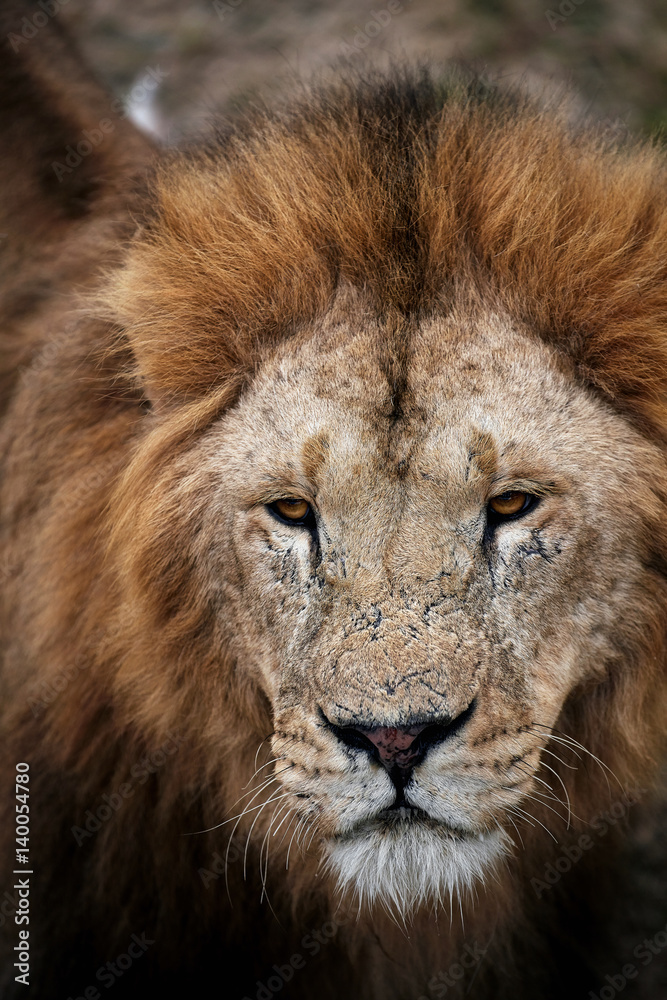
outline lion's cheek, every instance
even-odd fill
[[[310,634],[314,628],[312,620],[316,611],[314,599],[319,591],[312,570],[312,560],[307,538],[285,539],[271,534],[263,525],[260,531],[252,522],[244,530],[235,532],[230,541],[226,557],[234,566],[234,584],[228,583],[225,592],[225,610],[227,630],[234,635],[233,642],[243,662],[257,664],[267,689],[276,697],[285,662],[295,658],[295,648],[303,644],[302,636]]]
[[[395,792],[387,774],[380,767],[373,767],[336,743],[311,714],[296,706],[276,712],[272,751],[279,763],[276,767],[282,787],[294,796],[294,802],[300,813],[317,820],[318,833],[321,837],[336,836],[342,831],[350,829],[369,815],[388,807],[394,799]]]

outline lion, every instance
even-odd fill
[[[411,67],[338,73],[303,96],[247,112],[196,148],[163,153],[106,110],[108,100],[52,20],[2,62],[14,115],[5,128],[2,469],[3,671],[4,996],[81,997],[154,995],[322,998],[538,998],[665,995],[661,769],[665,749],[667,581],[667,204],[664,155],[648,142],[624,142],[484,82]],[[68,146],[81,161],[55,178]],[[4,38],[25,12],[5,15]]]

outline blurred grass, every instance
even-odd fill
[[[316,0],[231,0],[231,6],[200,0],[141,0],[133,5],[118,0],[70,0],[57,15],[70,25],[91,63],[116,91],[123,93],[147,67],[158,65],[168,73],[158,97],[166,136],[171,141],[200,130],[215,109],[223,110],[260,90],[271,94],[292,77],[308,77],[316,68],[333,63],[344,51],[355,59],[428,56],[436,63],[455,63],[471,66],[541,91],[568,88],[575,106],[630,130],[653,134],[667,129],[667,4],[662,0],[567,0],[546,4],[517,0],[402,0],[398,11],[385,0],[335,0],[331,4]]]

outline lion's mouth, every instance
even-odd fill
[[[404,821],[431,821],[429,814],[419,808],[410,806],[403,804],[399,805],[395,804],[378,813],[374,818],[382,822],[394,823]]]
[[[444,834],[454,840],[483,839],[483,834],[455,826],[434,817],[420,808],[403,804],[395,804],[363,820],[350,829],[338,835],[335,839],[339,840],[352,839],[359,835],[364,836],[371,832],[382,833],[399,833],[402,827],[406,832],[417,828],[428,829],[437,832],[440,836]]]
[[[448,834],[457,839],[468,839],[473,838],[484,839],[483,833],[455,825],[442,819],[435,817],[423,809],[409,804],[401,793],[392,805],[380,811],[374,818],[383,825],[393,827],[403,823],[407,825],[419,824],[427,828]]]

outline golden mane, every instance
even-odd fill
[[[111,313],[132,331],[135,322],[141,329],[132,339],[142,376],[167,392],[197,394],[219,384],[230,369],[252,370],[263,348],[323,311],[341,280],[370,291],[379,306],[424,313],[447,306],[461,285],[471,286],[522,321],[571,360],[581,378],[661,434],[664,426],[665,332],[664,272],[660,269],[666,222],[661,208],[666,168],[661,151],[646,142],[621,142],[591,128],[572,129],[558,111],[542,111],[527,100],[502,95],[475,83],[438,84],[427,75],[405,73],[390,78],[350,79],[283,113],[259,115],[207,148],[176,156],[158,172],[152,219],[110,292]]]
[[[273,922],[256,877],[246,882],[238,850],[226,873],[234,909],[227,907],[222,876],[226,832],[183,836],[221,824],[243,792],[259,742],[272,732],[271,705],[237,663],[221,621],[222,598],[204,574],[207,506],[216,482],[192,464],[207,429],[239,399],[278,344],[301,337],[329,311],[340,288],[362,289],[377,314],[426,317],[457,308],[493,307],[553,348],[564,373],[635,427],[645,444],[643,479],[650,446],[664,449],[667,432],[667,214],[664,155],[649,143],[619,143],[598,131],[568,126],[562,114],[471,81],[440,82],[427,72],[399,69],[388,75],[349,76],[275,112],[254,113],[203,148],[161,157],[152,175],[122,194],[126,167],[113,168],[113,208],[95,203],[66,239],[93,246],[104,276],[89,275],[84,306],[63,278],[69,304],[53,333],[40,313],[30,367],[17,375],[3,430],[4,674],[4,775],[8,784],[17,759],[31,762],[35,856],[42,881],[34,905],[44,958],[34,957],[41,990],[82,991],[99,961],[123,952],[132,932],[156,942],[137,963],[137,989],[207,989],[242,975],[246,992],[303,947],[304,934],[334,921],[338,904],[328,879],[314,880],[315,864],[271,875],[270,900],[283,923]],[[558,725],[604,763],[557,770],[572,803],[572,838],[629,789],[649,786],[664,746],[667,529],[664,470],[656,470],[652,507],[643,510],[643,611],[592,684],[571,693]],[[330,936],[317,973],[323,996],[355,995],[361,962],[371,961],[377,995],[416,998],[428,978],[478,934],[480,942],[503,910],[511,927],[489,946],[495,965],[478,978],[479,997],[534,997],[521,976],[525,954],[536,969],[555,930],[584,904],[566,901],[561,885],[537,900],[529,886],[560,851],[538,826],[524,829],[525,849],[495,886],[482,888],[478,908],[466,901],[467,932],[450,916],[438,926],[429,912],[416,918],[422,952],[398,971],[385,953],[408,947],[387,918],[362,912],[359,923]],[[612,837],[580,875],[582,897],[603,869]],[[75,911],[91,916],[74,946],[65,921]],[[398,331],[387,349],[391,371],[400,374],[403,347]],[[312,983],[299,980],[295,965],[291,996],[312,996]],[[534,812],[538,825],[548,820],[547,806]],[[538,933],[535,914],[551,906]],[[100,821],[102,804],[119,814]]]

